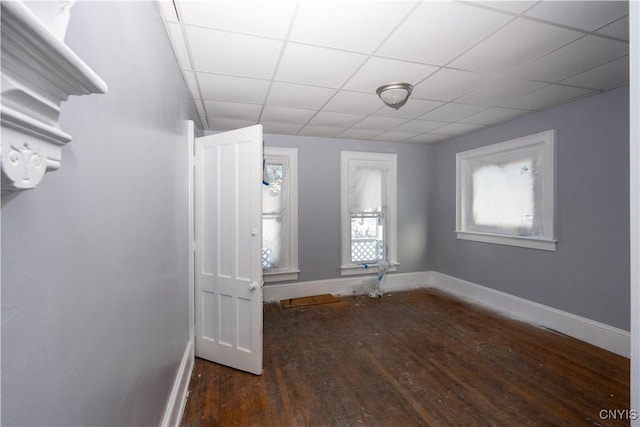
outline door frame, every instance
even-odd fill
[[[188,282],[188,302],[189,312],[188,316],[189,326],[189,340],[195,350],[195,212],[195,184],[195,123],[191,120],[187,120],[187,147],[188,193],[187,197],[188,209],[188,268],[189,273]],[[195,360],[195,352],[194,350],[193,357]]]
[[[630,148],[630,270],[631,354],[631,376],[630,380],[631,388],[630,410],[640,411],[640,354],[640,231],[640,81],[638,77],[640,69],[640,55],[637,51],[640,47],[640,3],[636,1],[629,2],[630,32]],[[633,427],[640,426],[640,416],[630,421]]]

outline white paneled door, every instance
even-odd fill
[[[262,371],[262,305],[261,226],[262,144],[262,125],[258,125],[195,139],[196,162],[195,197],[196,209],[196,272],[195,276],[196,346],[196,356],[218,363],[259,375]]]

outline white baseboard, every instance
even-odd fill
[[[161,427],[178,427],[180,423],[183,413],[185,407],[190,379],[194,364],[194,349],[193,342],[191,339],[187,344],[180,365],[178,369],[170,395],[167,402],[161,423]]]
[[[283,299],[304,297],[309,296],[329,293],[335,295],[351,295],[366,283],[375,279],[376,275],[368,275],[364,276],[356,276],[344,277],[333,279],[281,284],[267,285],[263,286],[264,301],[278,301]],[[382,289],[386,291],[395,291],[415,289],[419,288],[426,284],[428,276],[426,272],[418,272],[416,273],[389,273],[383,280]]]
[[[627,331],[531,301],[438,272],[432,271],[428,273],[427,283],[434,287],[472,302],[513,318],[530,322],[562,333],[628,358],[630,357],[630,333]]]

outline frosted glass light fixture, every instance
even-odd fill
[[[376,92],[385,104],[397,110],[404,105],[405,105],[412,91],[413,87],[411,84],[400,82],[394,82],[379,87]]]

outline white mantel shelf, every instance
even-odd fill
[[[18,191],[34,188],[42,179],[46,172],[56,170],[61,167],[62,147],[73,138],[59,128],[60,105],[71,95],[82,95],[107,92],[107,84],[90,68],[63,42],[71,1],[50,2],[52,12],[48,17],[39,17],[21,1],[1,1],[1,107],[2,145],[1,152],[2,174],[2,191]]]

